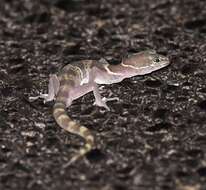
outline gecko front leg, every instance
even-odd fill
[[[98,86],[94,81],[92,85],[93,89],[93,93],[95,98],[94,106],[95,105],[102,107],[103,107],[109,111],[110,111],[110,108],[107,106],[106,101],[108,99],[104,98],[101,98],[100,92],[99,91]]]
[[[98,69],[99,68],[94,67],[90,73],[89,78],[89,83],[91,84],[93,93],[95,98],[94,106],[95,105],[102,107],[103,107],[109,111],[110,111],[110,108],[107,106],[106,101],[107,99],[106,98],[102,98],[99,91],[97,83],[95,81],[96,75],[99,74]]]

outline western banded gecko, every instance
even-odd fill
[[[97,84],[110,84],[119,82],[126,78],[128,78],[137,75],[142,75],[150,73],[154,71],[162,68],[168,65],[169,61],[167,57],[158,54],[154,50],[150,51],[144,51],[130,55],[129,57],[123,59],[121,63],[117,65],[112,65],[108,63],[105,59],[100,59],[99,61],[91,60],[84,60],[75,62],[64,67],[63,68],[58,75],[53,74],[50,76],[48,88],[48,94],[44,94],[40,95],[46,102],[49,101],[56,100],[53,109],[53,115],[58,125],[67,131],[71,133],[76,134],[82,137],[85,141],[85,145],[76,156],[72,157],[70,163],[74,162],[74,161],[83,156],[90,151],[95,147],[94,138],[90,130],[74,121],[67,115],[66,108],[71,105],[72,101],[78,98],[91,91],[93,92],[95,99],[95,104],[99,106],[103,107],[109,110],[109,108],[106,104],[105,99],[102,99],[99,92]]]

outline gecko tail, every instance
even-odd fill
[[[92,146],[90,145],[92,144],[86,143],[84,147],[80,149],[78,153],[75,153],[77,154],[73,156],[70,160],[64,167],[65,168],[73,164],[74,163],[78,160],[85,156],[85,155],[91,151],[94,147]]]
[[[67,166],[70,165],[80,158],[82,158],[83,157],[95,147],[94,138],[94,137],[88,128],[85,127],[78,124],[74,121],[67,115],[66,108],[66,104],[62,102],[58,102],[58,100],[54,105],[53,111],[53,115],[55,119],[59,126],[60,126],[67,131],[73,134],[77,134],[77,135],[82,137],[85,141],[85,143],[84,147],[80,149],[78,153],[74,156],[73,156],[67,165]]]

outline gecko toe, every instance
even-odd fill
[[[109,111],[110,111],[110,109],[104,101],[98,102],[99,101],[95,101],[94,104],[95,105],[100,106],[98,107],[103,107]]]

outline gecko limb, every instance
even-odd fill
[[[48,94],[44,94],[40,93],[40,95],[33,97],[28,97],[30,98],[28,99],[33,101],[39,98],[40,98],[44,99],[44,103],[54,100],[56,95],[57,95],[57,93],[59,89],[60,84],[58,79],[57,75],[54,74],[50,75],[50,76],[48,88]]]
[[[95,99],[94,105],[96,105],[102,107],[103,107],[109,111],[110,109],[107,105],[106,103],[101,97],[98,87],[97,83],[95,82],[95,78],[97,74],[99,71],[99,69],[95,67],[94,67],[90,74],[89,78],[89,82],[88,85],[89,83],[92,87],[92,89]]]
[[[58,75],[52,74],[50,76],[48,88],[48,94],[49,95],[45,96],[44,101],[45,102],[51,101],[55,99],[55,95],[56,96],[59,89],[60,84],[57,76]]]
[[[110,111],[110,108],[107,106],[106,101],[108,99],[104,98],[101,98],[101,97],[98,87],[96,83],[93,83],[93,92],[95,99],[94,105],[96,105],[102,107],[103,107],[109,111]]]

